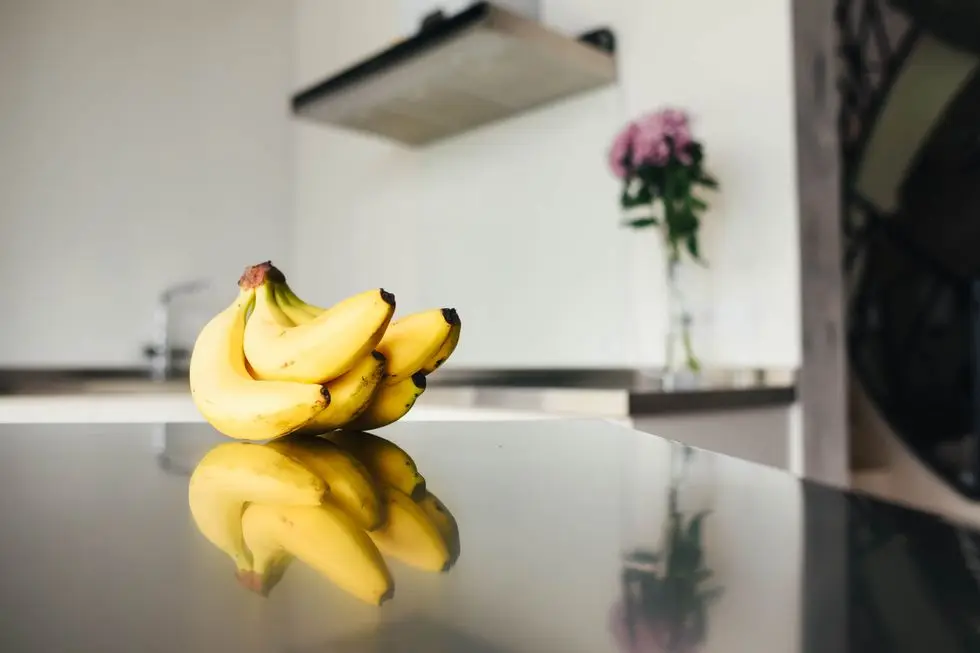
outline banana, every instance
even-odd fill
[[[439,531],[446,543],[449,554],[449,563],[451,567],[458,559],[461,551],[460,538],[458,525],[454,517],[447,507],[433,494],[427,491],[423,497],[417,502]]]
[[[449,336],[436,354],[425,362],[420,371],[426,375],[430,374],[442,365],[452,354],[455,350],[459,341],[461,330],[461,322],[457,314],[454,311],[455,319],[451,327]]]
[[[277,304],[281,310],[291,321],[293,326],[311,321],[320,313],[315,313],[306,309],[301,305],[297,305],[291,302],[287,294],[288,287],[284,282],[281,284],[275,284],[274,291],[275,299]]]
[[[324,312],[326,309],[307,303],[301,299],[294,293],[284,279],[281,283],[277,284],[277,300],[285,312],[287,306],[290,310],[286,313],[292,317],[297,324],[302,324],[311,320]]]
[[[382,527],[368,534],[381,551],[411,566],[428,571],[447,571],[452,564],[449,549],[442,534],[420,505],[416,504],[408,495],[392,487],[387,487],[382,491],[386,502],[387,519]]]
[[[379,491],[368,470],[354,456],[331,441],[313,436],[292,436],[275,441],[268,445],[288,457],[298,461],[325,481],[330,487],[329,498],[347,513],[358,526],[365,530],[373,530],[381,525],[384,515]]]
[[[432,373],[450,357],[458,345],[461,329],[461,322],[456,311],[452,309],[440,309],[440,311],[431,311],[416,315],[434,319],[436,313],[442,313],[444,321],[450,322],[449,334],[439,349],[431,356],[422,362],[422,366],[417,370],[427,375]],[[284,281],[276,284],[275,295],[279,308],[296,324],[302,324],[310,321],[323,312],[323,309],[307,303],[298,297]],[[415,362],[406,353],[403,358],[407,359],[400,365],[407,371],[396,370],[395,376],[413,374]],[[405,328],[421,317],[411,315],[392,324],[389,330],[399,323]],[[441,328],[437,320],[431,320],[434,322]],[[390,342],[392,336],[387,336]]]
[[[392,442],[370,433],[344,430],[325,433],[324,437],[335,443],[358,459],[368,470],[376,481],[393,487],[410,496],[421,498],[425,491],[425,478],[419,473],[416,463],[405,451]]]
[[[275,297],[275,285],[285,278],[270,262],[250,267],[239,282],[242,289],[254,288],[256,296],[254,308],[245,328],[244,343],[245,355],[259,379],[315,383],[327,382],[340,376],[351,369],[357,361],[370,353],[380,341],[394,312],[395,300],[393,295],[381,289],[374,289],[354,295],[338,303],[309,322],[297,326],[280,308]]]
[[[298,462],[267,446],[240,442],[231,442],[219,445],[208,451],[195,468],[189,482],[188,497],[191,514],[201,533],[212,543],[232,558],[240,572],[247,572],[251,567],[251,557],[243,544],[241,521],[244,507],[248,502],[259,501],[274,504],[319,505],[329,488],[323,480]]]
[[[369,536],[362,530],[337,506],[327,503],[317,506],[281,506],[254,502],[247,507],[242,518],[244,540],[253,556],[253,573],[241,579],[244,586],[267,594],[292,558],[301,560],[345,590],[370,604],[379,605],[393,595],[394,583],[385,561]]]
[[[331,396],[331,404],[297,432],[309,434],[319,434],[341,427],[356,418],[368,408],[381,381],[385,368],[386,361],[379,352],[373,351],[355,364],[353,369],[325,385]]]
[[[235,575],[240,585],[264,597],[268,596],[274,588],[281,580],[294,558],[283,549],[271,549],[263,552],[262,565],[262,574],[252,570],[240,571]]]
[[[407,379],[437,359],[439,353],[448,340],[454,326],[460,321],[455,309],[443,308],[412,314],[391,323],[376,348],[386,357],[388,363],[384,385],[393,385]]]
[[[354,419],[344,427],[356,430],[369,430],[383,427],[400,419],[411,410],[419,396],[424,392],[426,385],[426,377],[420,372],[397,384],[379,387],[375,393],[369,405]]]
[[[329,405],[329,391],[321,385],[306,383],[259,381],[251,376],[243,354],[243,339],[246,326],[246,316],[254,302],[254,290],[242,290],[234,303],[210,320],[200,333],[195,343],[190,362],[189,378],[193,401],[206,420],[220,432],[230,437],[245,440],[266,440],[282,436],[298,429]]]

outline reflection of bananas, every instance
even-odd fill
[[[431,492],[427,493],[417,502],[442,535],[448,549],[450,566],[456,563],[461,551],[460,538],[458,525],[454,517],[447,507]]]
[[[412,458],[394,443],[369,433],[335,431],[328,434],[331,439],[294,434],[266,444],[231,442],[216,446],[203,457],[191,475],[188,492],[191,515],[204,536],[234,561],[239,584],[266,597],[297,558],[348,592],[377,606],[393,595],[394,583],[381,552],[410,566],[427,571],[448,571],[460,556],[460,536],[456,520],[443,503],[429,491]]]
[[[426,367],[434,365],[442,348],[446,345],[454,327],[460,323],[455,309],[443,308],[412,314],[392,322],[376,347],[388,360],[384,385],[393,385],[405,380]]]
[[[375,435],[364,432],[340,430],[323,435],[352,454],[365,466],[377,481],[393,487],[412,497],[420,498],[425,491],[425,480],[419,472],[414,460],[402,449],[390,441]]]
[[[358,417],[346,424],[345,428],[357,430],[372,430],[386,426],[402,418],[409,412],[426,388],[426,377],[421,373],[416,373],[411,377],[393,385],[383,385],[377,389],[369,404],[362,410]]]
[[[275,284],[285,281],[282,273],[267,262],[248,269],[240,282],[241,288],[254,288],[256,295],[255,306],[245,328],[244,351],[256,375],[261,379],[321,383],[334,379],[348,371],[360,360],[374,349],[383,336],[394,311],[395,297],[382,289],[373,289],[344,299],[308,322],[297,325],[282,310],[276,300]]]
[[[298,461],[325,481],[330,487],[329,499],[346,512],[361,529],[373,530],[381,524],[383,517],[383,508],[378,490],[367,469],[351,454],[334,443],[322,438],[290,436],[276,441],[267,445],[287,456]]]
[[[193,401],[208,422],[224,435],[243,440],[264,440],[280,436],[298,429],[327,407],[329,400],[328,390],[319,385],[305,383],[256,381],[250,374],[243,352],[243,340],[247,313],[254,301],[254,291],[244,289],[233,304],[213,318],[201,331],[194,346],[190,362],[189,378]]]
[[[241,522],[243,509],[248,502],[259,501],[271,504],[318,505],[328,489],[324,481],[298,462],[267,446],[237,442],[220,445],[210,450],[198,464],[191,476],[188,489],[190,511],[197,526],[206,538],[233,559],[240,572],[249,570],[251,563],[249,552],[243,544]]]
[[[371,538],[382,552],[396,558],[409,565],[427,571],[447,571],[451,564],[451,557],[447,543],[439,529],[421,506],[417,504],[407,495],[392,487],[387,487],[383,492],[386,503],[387,520],[379,529],[370,533]]]
[[[340,508],[328,503],[320,506],[278,506],[256,503],[248,506],[242,518],[242,527],[245,542],[252,553],[254,565],[252,573],[241,575],[244,586],[264,594],[268,593],[281,576],[291,557],[299,559],[347,591],[370,604],[379,605],[393,595],[394,583],[386,564],[370,537],[355,524]]]

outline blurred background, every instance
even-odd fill
[[[417,418],[602,417],[842,486],[856,486],[921,507],[972,519],[980,480],[977,299],[974,213],[980,20],[970,4],[916,0],[838,0],[833,12],[814,3],[609,0],[518,0],[483,3],[425,0],[293,1],[1,0],[0,22],[0,273],[10,282],[0,285],[0,418],[8,421],[44,408],[37,397],[72,395],[96,415],[176,421],[197,419],[186,391],[186,358],[198,328],[231,301],[243,266],[271,258],[305,300],[325,306],[373,285],[395,292],[400,312],[454,305],[465,323],[462,345],[420,402]],[[609,169],[610,144],[627,122],[665,106],[686,111],[719,189],[706,192],[700,250],[706,264],[689,263],[670,279],[661,232],[623,226],[622,181]],[[665,343],[676,337],[677,289],[683,290],[682,316],[701,367],[678,366]]]

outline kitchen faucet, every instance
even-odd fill
[[[149,359],[151,379],[159,381],[166,380],[170,375],[176,354],[187,355],[186,350],[177,350],[173,348],[169,337],[170,313],[173,300],[179,296],[198,292],[208,287],[209,281],[201,279],[178,283],[165,288],[160,294],[154,310],[154,340],[144,348],[144,354]]]

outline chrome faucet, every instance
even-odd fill
[[[165,380],[171,375],[175,355],[179,353],[187,353],[174,349],[170,341],[169,333],[171,307],[174,299],[179,296],[195,293],[205,289],[210,283],[206,280],[193,280],[172,285],[164,289],[160,294],[154,310],[154,336],[152,342],[144,348],[144,354],[149,359],[151,379],[159,381]]]

